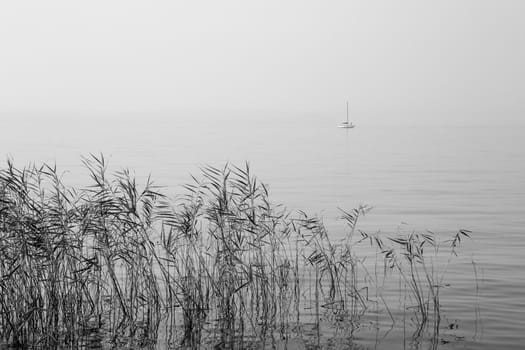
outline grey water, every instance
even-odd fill
[[[464,259],[452,265],[446,276],[446,282],[451,285],[442,298],[445,322],[459,326],[447,334],[454,340],[441,346],[453,349],[521,349],[525,340],[524,256],[525,246],[525,126],[433,125],[376,125],[358,124],[355,129],[339,129],[333,119],[312,115],[267,115],[255,113],[247,115],[217,116],[190,115],[107,118],[52,118],[5,120],[0,145],[2,164],[10,157],[18,167],[31,163],[56,163],[65,183],[82,187],[88,182],[88,172],[83,168],[81,156],[103,153],[113,171],[126,167],[132,169],[140,180],[150,176],[170,197],[184,193],[182,186],[205,165],[221,167],[228,163],[239,165],[249,162],[252,172],[270,188],[270,198],[292,210],[300,210],[321,216],[334,240],[343,235],[344,229],[338,208],[349,210],[363,204],[374,207],[359,223],[359,229],[369,232],[426,231],[453,233],[460,229],[472,230],[471,240],[465,242]],[[406,348],[398,328],[397,333],[371,337],[364,335],[360,341],[367,348]]]

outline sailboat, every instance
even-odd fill
[[[353,123],[349,122],[349,105],[347,100],[346,104],[347,108],[346,119],[347,120],[343,122],[337,127],[342,128],[353,128],[356,126]]]

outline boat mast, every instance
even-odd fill
[[[346,117],[346,122],[348,125],[349,121],[349,104],[347,100],[346,102],[347,111],[346,115],[347,119]]]

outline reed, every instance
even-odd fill
[[[106,179],[104,159],[100,157],[86,162],[95,184],[79,192],[64,187],[55,168],[47,165],[17,170],[10,161],[7,168],[0,173],[1,212],[0,221],[0,276],[0,297],[2,330],[0,336],[8,342],[17,345],[39,344],[45,346],[59,342],[77,342],[79,333],[108,326],[111,334],[152,334],[158,326],[160,302],[156,275],[152,269],[149,237],[151,226],[151,202],[157,194],[151,191],[149,184],[140,194],[128,173],[119,174],[112,184]]]
[[[408,292],[408,298],[413,304],[407,306],[407,309],[414,310],[417,326],[412,338],[419,338],[426,327],[431,323],[433,341],[436,346],[440,331],[441,319],[440,290],[446,286],[444,279],[453,257],[457,256],[457,250],[463,238],[470,238],[471,231],[462,229],[451,236],[444,239],[434,232],[428,231],[424,233],[412,232],[403,234],[399,233],[382,237],[380,233],[371,235],[360,231],[361,241],[368,241],[372,246],[376,246],[383,259],[385,272],[395,272],[401,279]],[[438,260],[445,260],[445,263],[439,264]]]
[[[320,342],[321,316],[354,329],[369,307],[367,273],[355,250],[365,240],[377,245],[387,265],[402,277],[417,305],[419,324],[426,325],[430,314],[440,316],[439,292],[445,273],[437,274],[432,260],[427,258],[424,247],[432,247],[435,256],[441,249],[433,235],[415,233],[405,237],[388,237],[389,247],[379,235],[355,234],[358,219],[370,209],[365,206],[342,214],[349,229],[343,240],[334,240],[326,230],[321,219],[302,212],[294,214],[270,201],[268,187],[252,175],[248,163],[243,168],[227,165],[223,168],[205,167],[200,178],[185,186],[186,194],[170,201],[148,178],[141,187],[128,169],[108,176],[105,157],[93,155],[83,160],[91,178],[91,185],[81,189],[67,188],[55,166],[43,165],[18,169],[9,161],[6,168],[0,171],[0,339],[9,344],[45,348],[57,345],[82,346],[88,337],[102,338],[117,346],[144,347],[157,342],[161,327],[165,328],[169,343],[184,347],[194,347],[206,342],[221,348],[249,347],[256,342],[264,342],[277,334],[280,340],[306,336],[305,324],[313,324]],[[468,231],[460,231],[449,244],[453,250]]]

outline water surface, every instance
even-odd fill
[[[89,176],[82,167],[81,156],[102,152],[114,170],[129,166],[141,180],[150,174],[157,184],[165,186],[164,192],[174,196],[183,192],[181,185],[191,181],[190,174],[198,175],[200,167],[207,164],[220,167],[227,162],[242,165],[248,160],[255,175],[270,186],[271,197],[291,209],[299,209],[322,216],[334,240],[345,233],[338,208],[351,209],[363,203],[375,207],[359,224],[364,231],[390,233],[399,230],[430,230],[444,234],[463,229],[471,230],[473,240],[466,243],[462,256],[447,273],[447,280],[451,285],[442,298],[444,313],[460,326],[448,335],[455,340],[443,346],[461,349],[521,348],[524,341],[525,305],[523,294],[525,283],[523,252],[525,248],[525,127],[504,127],[450,126],[444,127],[359,125],[354,129],[338,129],[335,123],[314,117],[249,116],[207,118],[188,116],[100,119],[48,119],[7,121],[0,144],[4,159],[11,156],[18,167],[31,162],[55,162],[64,172],[64,182],[74,185],[85,185]],[[361,341],[364,346],[390,349],[395,343],[399,349],[405,348],[402,335],[395,331],[385,336],[364,332]]]

